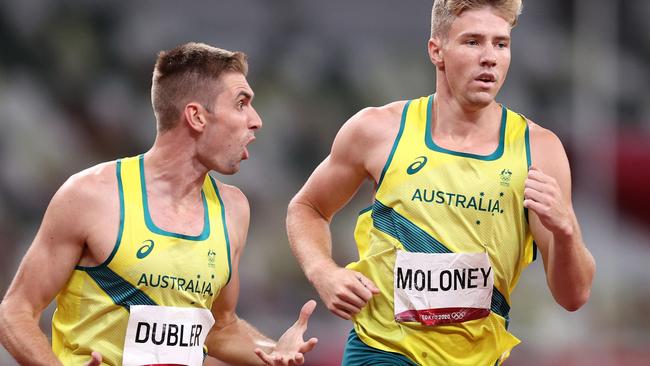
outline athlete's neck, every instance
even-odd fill
[[[500,105],[493,101],[487,105],[479,108],[475,106],[468,106],[453,98],[447,98],[436,93],[433,101],[431,117],[431,129],[432,138],[439,145],[454,150],[460,150],[478,152],[491,149],[493,145],[498,143],[501,121],[502,109]]]
[[[144,165],[147,188],[167,196],[175,200],[181,200],[188,198],[195,200],[200,197],[200,192],[206,176],[209,170],[196,158],[192,149],[193,143],[185,141],[171,131],[157,136],[154,144],[150,150],[144,154]]]

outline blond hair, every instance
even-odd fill
[[[153,74],[151,93],[152,104],[157,121],[157,129],[159,133],[169,130],[175,126],[187,103],[195,101],[203,105],[206,109],[211,110],[213,102],[219,92],[219,88],[216,82],[224,72],[237,72],[247,75],[248,67],[246,54],[239,52],[234,52],[214,47],[201,43],[187,43],[167,51],[161,51],[158,55]]]
[[[450,27],[454,20],[462,13],[467,10],[479,9],[488,6],[494,8],[499,14],[503,18],[510,23],[513,28],[516,25],[518,16],[521,14],[522,6],[522,0],[435,0],[432,8],[431,23],[431,38],[438,36],[446,37]]]

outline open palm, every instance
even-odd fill
[[[317,342],[317,338],[311,338],[307,341],[304,341],[304,334],[307,329],[308,321],[316,306],[315,300],[310,300],[302,306],[298,319],[280,338],[271,353],[266,353],[258,348],[254,349],[256,354],[266,365],[281,366],[303,365],[304,361],[304,354],[312,350],[315,346]]]

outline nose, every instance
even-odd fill
[[[483,51],[481,54],[480,58],[480,62],[481,66],[493,67],[496,66],[497,62],[496,52],[493,45],[485,45],[487,46],[483,47]]]
[[[260,129],[262,127],[263,123],[260,116],[259,115],[255,109],[251,107],[251,115],[249,121],[249,129],[254,130]]]

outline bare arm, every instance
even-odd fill
[[[334,214],[349,202],[365,179],[373,179],[377,181],[399,127],[399,114],[404,103],[395,103],[386,107],[366,109],[351,118],[340,130],[335,140],[330,154],[316,169],[303,187],[288,205],[287,230],[292,250],[308,279],[316,289],[327,308],[342,319],[349,319],[363,308],[373,295],[379,292],[375,285],[360,273],[340,267],[333,261],[331,252],[332,248],[331,234],[329,225]]]
[[[583,241],[579,225],[573,209],[571,195],[571,180],[569,163],[562,144],[554,134],[534,124],[531,124],[531,152],[533,165],[530,170],[526,181],[524,206],[529,209],[529,219],[531,230],[543,258],[548,285],[557,303],[570,311],[575,311],[588,301],[595,270],[595,261]]]
[[[79,179],[71,178],[60,188],[51,201],[45,214],[40,228],[31,246],[20,264],[18,271],[0,307],[0,340],[14,358],[22,365],[60,365],[51,348],[48,340],[38,325],[41,313],[67,281],[82,254],[86,237],[83,221],[82,213],[86,207],[84,193],[79,190]],[[94,364],[102,357],[96,354]],[[47,274],[43,274],[43,268],[49,268]],[[47,266],[53,262],[57,265]]]
[[[237,316],[236,309],[239,293],[239,278],[238,271],[240,258],[245,244],[249,223],[249,205],[243,194],[237,188],[221,185],[220,190],[223,196],[226,207],[228,231],[230,235],[231,247],[231,265],[232,275],[229,283],[221,292],[213,304],[212,310],[215,320],[215,324],[208,335],[206,343],[210,355],[227,362],[239,365],[301,365],[304,361],[304,354],[312,349],[317,341],[314,337],[305,343],[302,338],[307,328],[307,322],[316,305],[314,301],[310,301],[302,308],[299,319],[277,342],[265,336],[247,322]]]

